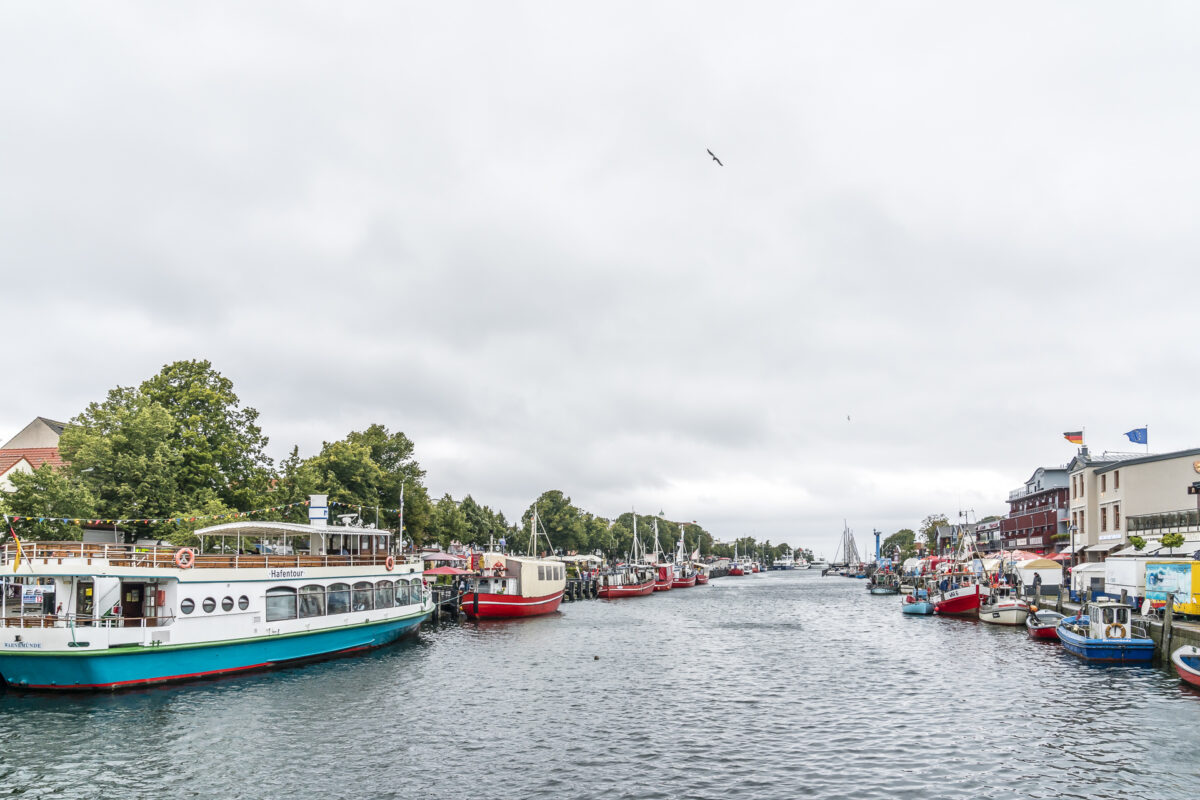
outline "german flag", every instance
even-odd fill
[[[1076,431],[1072,432],[1064,432],[1063,436],[1068,441],[1074,444],[1081,445],[1083,444],[1083,431]]]

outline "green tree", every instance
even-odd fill
[[[916,550],[915,544],[916,538],[916,534],[913,530],[905,528],[894,533],[885,539],[881,546],[881,552],[886,555],[890,556],[892,554],[894,547],[899,546],[901,551],[901,559],[908,558],[915,554]]]
[[[1129,543],[1138,551],[1143,550],[1147,543],[1146,539],[1140,536],[1134,535],[1130,535],[1128,538]]]
[[[1169,554],[1173,554],[1174,548],[1184,545],[1185,537],[1180,533],[1169,533],[1162,535],[1160,540],[1163,547],[1169,548]]]
[[[95,500],[90,491],[68,472],[56,469],[45,463],[31,472],[13,472],[9,477],[14,490],[6,495],[0,493],[0,502],[6,514],[24,517],[53,517],[57,519],[40,522],[34,520],[18,523],[14,526],[23,538],[46,540],[80,539],[81,528],[74,524],[64,523],[59,518],[92,518],[96,516]],[[5,530],[1,533],[5,538],[9,532]]]
[[[936,552],[937,540],[937,528],[949,524],[947,517],[943,514],[929,514],[921,523],[919,531],[925,542],[928,550],[932,552]]]

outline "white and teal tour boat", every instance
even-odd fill
[[[198,530],[199,548],[150,543],[140,545],[59,541],[9,543],[0,552],[0,568],[25,584],[38,586],[41,602],[34,608],[0,598],[0,678],[11,687],[35,690],[108,690],[269,668],[385,646],[412,632],[432,613],[432,602],[417,560],[405,560],[394,551],[390,532],[358,526],[330,526],[319,512],[310,524],[251,521],[232,522]],[[314,495],[310,518],[324,504],[324,497]]]

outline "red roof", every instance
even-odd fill
[[[6,473],[22,459],[26,459],[34,470],[46,463],[50,463],[52,467],[59,468],[64,463],[57,447],[47,447],[45,448],[24,448],[0,449],[0,474]]]

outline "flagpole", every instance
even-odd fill
[[[1149,454],[1148,439],[1148,423],[1144,425],[1145,433],[1145,443],[1146,453]]]

